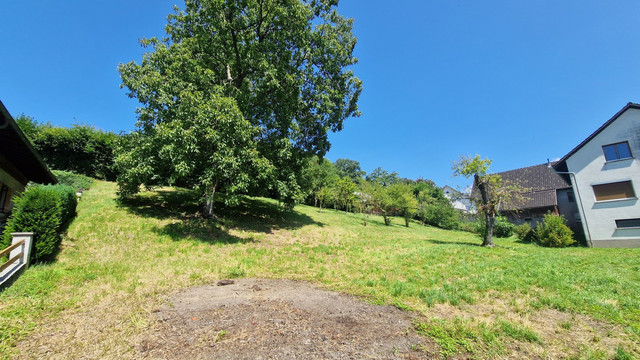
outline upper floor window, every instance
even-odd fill
[[[617,143],[603,146],[603,150],[607,161],[611,161],[631,158],[632,156],[628,141]]]
[[[597,201],[619,200],[626,199],[635,198],[634,191],[631,180],[609,183],[596,185],[592,185],[596,200]]]

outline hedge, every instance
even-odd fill
[[[82,189],[86,190],[90,188],[93,183],[93,179],[89,177],[84,175],[78,174],[68,171],[56,170],[52,170],[52,172],[58,180],[58,184],[70,186],[77,190]]]
[[[12,240],[11,232],[34,232],[34,241],[31,256],[31,262],[49,261],[54,257],[59,247],[61,240],[61,234],[66,230],[66,226],[75,214],[77,202],[75,195],[75,191],[72,187],[61,185],[51,185],[47,186],[35,186],[27,188],[23,193],[15,198],[12,213],[8,220],[2,236],[2,247],[4,248],[10,245]]]

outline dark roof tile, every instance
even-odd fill
[[[517,186],[526,190],[522,195],[524,199],[513,204],[503,206],[502,210],[529,209],[533,208],[548,207],[557,205],[556,190],[571,187],[571,184],[564,178],[554,172],[554,169],[546,164],[541,164],[528,167],[498,173],[504,181]]]

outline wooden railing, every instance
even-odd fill
[[[33,233],[12,233],[13,240],[11,245],[3,250],[0,251],[0,259],[1,259],[8,255],[8,260],[1,265],[0,266],[0,290],[5,288],[11,285],[29,265],[29,261],[33,240]]]
[[[12,257],[6,262],[4,264],[0,265],[0,273],[6,269],[12,264],[21,259],[24,255],[24,251],[22,249],[22,251],[16,254]],[[12,244],[12,245],[1,251],[0,252],[0,258],[2,258],[6,255],[10,255],[11,251],[25,244],[25,243],[24,239],[23,239],[16,242]]]

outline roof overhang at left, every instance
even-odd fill
[[[2,102],[0,100],[0,156],[21,173],[27,180],[43,184],[57,183],[57,180],[48,168],[40,156],[23,133]]]

